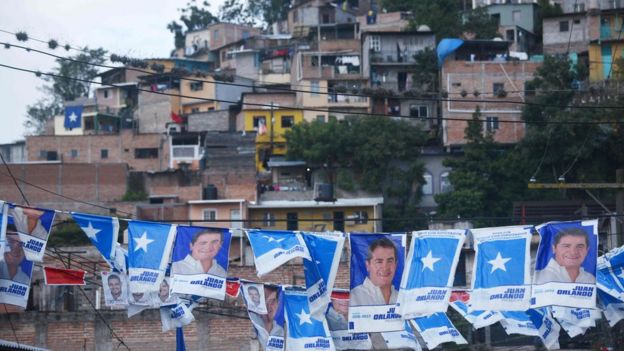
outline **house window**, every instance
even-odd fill
[[[40,159],[43,159],[49,161],[54,161],[59,160],[58,153],[55,151],[53,151],[41,150],[39,154]]]
[[[370,50],[374,52],[380,52],[381,50],[381,43],[380,36],[378,35],[372,35],[371,38],[370,46]]]
[[[317,115],[316,117],[316,121],[320,123],[325,123],[325,115]]]
[[[368,222],[368,212],[366,211],[357,211],[353,214],[356,216],[355,223],[356,224],[367,224]]]
[[[240,209],[230,209],[230,216],[231,222],[230,227],[233,228],[243,228],[242,221],[241,213]]]
[[[244,30],[242,33],[242,39],[246,39],[249,38],[250,34],[249,35],[249,31]]]
[[[492,131],[499,129],[499,121],[498,117],[492,116],[488,117],[486,117],[486,130],[491,132]]]
[[[317,80],[312,80],[311,83],[311,95],[318,95],[320,91],[319,81]]]
[[[253,119],[253,127],[256,131],[260,125],[266,125],[266,117],[264,116],[254,116]]]
[[[422,186],[422,191],[423,195],[432,195],[433,193],[433,178],[431,174],[427,172],[423,175],[424,183]]]
[[[204,209],[203,212],[203,220],[208,221],[215,221],[217,218],[217,213],[216,209]]]
[[[574,12],[583,12],[585,9],[585,4],[583,3],[577,3],[575,0],[574,8]]]
[[[519,23],[520,21],[521,15],[521,11],[519,10],[515,10],[513,11],[512,12],[512,18],[514,23]]]
[[[425,118],[429,117],[428,108],[426,105],[417,105],[413,104],[411,105],[410,106],[410,117],[419,118]]]
[[[190,87],[191,91],[199,91],[203,90],[203,82],[199,81],[199,82],[194,81],[190,83]]]
[[[156,148],[135,148],[135,158],[138,159],[158,158],[158,149]]]
[[[265,212],[263,216],[263,225],[266,227],[272,227],[276,225],[276,221],[275,214],[274,214],[270,212]]]
[[[504,90],[504,83],[493,83],[493,95],[497,95],[502,91]]]
[[[103,92],[104,98],[107,99],[111,96],[109,94],[109,89],[104,89]]]
[[[281,119],[281,127],[284,128],[291,128],[294,124],[294,117],[292,116],[282,116]]]
[[[508,29],[510,30],[506,30],[506,40],[509,41],[515,41],[515,31],[512,29]]]
[[[452,190],[452,186],[449,177],[449,172],[442,172],[440,176],[440,193],[444,193],[448,192]]]
[[[565,32],[569,31],[569,21],[560,21],[559,24],[559,28],[560,32]]]
[[[108,149],[101,149],[101,159],[107,159],[108,157]]]
[[[192,108],[191,109],[191,113],[197,113],[199,112],[199,108],[198,107],[194,107]]]
[[[70,151],[70,155],[73,159],[74,158],[78,157],[78,151],[77,149],[73,149]]]

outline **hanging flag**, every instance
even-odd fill
[[[310,254],[311,260],[303,259],[306,287],[311,313],[316,314],[325,312],[330,301],[330,292],[332,291],[339,263],[343,248],[345,236],[340,232],[329,232],[325,233],[302,233],[305,242]]]
[[[115,257],[115,251],[119,230],[119,223],[118,218],[114,217],[101,216],[72,212],[71,215],[76,222],[109,264],[112,268],[113,266],[112,262]]]
[[[465,239],[465,230],[426,230],[412,233],[412,239],[405,269],[403,273],[397,303],[397,312],[401,314],[404,320],[431,314],[437,312],[446,312],[460,253]]]
[[[180,329],[184,326],[189,324],[195,320],[191,310],[185,303],[182,302],[176,305],[171,305],[160,307],[160,311],[162,327],[162,331],[166,332],[175,328],[180,328]]]
[[[81,270],[64,269],[46,266],[44,266],[44,279],[46,285],[85,285],[85,278],[86,272]]]
[[[283,296],[281,287],[243,281],[241,283],[244,300],[248,309],[248,314],[256,332],[257,339],[263,350],[268,350],[277,351],[284,350],[284,327]]]
[[[241,284],[239,278],[227,278],[226,283],[226,295],[233,298],[237,298],[239,296]]]
[[[139,294],[151,291],[158,291],[160,285],[165,276],[165,271],[170,255],[176,229],[175,225],[152,222],[137,221],[133,220],[128,222],[129,245],[128,243],[129,287],[130,292]]]
[[[500,311],[499,313],[504,317],[499,321],[508,335],[513,334],[518,334],[532,336],[538,336],[538,331],[535,325],[526,311]]]
[[[404,324],[400,314],[396,313],[396,305],[404,261],[406,236],[402,234],[384,234],[350,233],[351,257],[350,288],[349,331],[353,333],[368,332],[400,331],[404,330]]]
[[[83,110],[83,105],[78,105],[76,106],[66,106],[65,109],[64,127],[67,129],[80,128],[81,126],[81,118]]]
[[[472,280],[471,284],[472,290],[470,297],[469,311],[488,310],[524,311],[529,308],[531,291],[530,278],[530,244],[533,226],[511,226],[509,227],[499,227],[475,229],[471,230],[474,239],[475,255]]]
[[[0,201],[0,253],[4,253],[5,253],[6,241],[6,233],[8,220],[8,216],[9,204],[4,201]],[[4,261],[4,254],[0,255],[0,263]]]
[[[526,312],[530,317],[538,332],[538,335],[547,349],[560,349],[558,340],[560,332],[560,326],[551,316],[549,309],[545,308],[539,308],[537,309],[530,309]]]
[[[624,319],[624,301],[616,298],[599,289],[598,292],[598,300],[601,308],[608,322],[611,327],[615,326],[620,320]]]
[[[534,281],[531,304],[532,308],[553,305],[593,309],[596,305],[596,275],[598,234],[597,229],[598,223],[596,219],[586,221],[552,222],[540,225],[537,229],[541,237],[536,260]]]
[[[309,252],[301,234],[290,231],[249,230],[248,229],[247,235],[251,245],[254,256],[257,273],[259,278],[277,268],[283,264],[294,258],[299,257],[310,260]]]
[[[171,114],[171,120],[175,123],[182,124],[183,122],[183,118],[179,115],[172,111]]]
[[[105,305],[110,307],[119,306],[128,306],[128,289],[126,275],[114,272],[102,271],[101,274],[102,284],[104,295]]]
[[[18,206],[13,204],[9,205],[7,225],[7,233],[17,233],[23,246],[23,251],[27,260],[34,262],[42,262],[49,234],[51,230],[55,215],[55,210]]]
[[[414,326],[425,342],[428,349],[431,350],[435,348],[442,343],[451,342],[458,344],[467,344],[467,342],[454,326],[445,313],[438,312],[424,317],[419,317],[412,320]]]
[[[295,351],[306,350],[316,351],[335,350],[334,343],[329,331],[327,323],[324,317],[318,318],[318,316],[311,314],[306,291],[302,289],[294,288],[286,288],[284,291],[284,304],[285,314],[288,325],[288,341],[286,349]]]
[[[225,297],[227,272],[229,259],[229,251],[231,239],[231,234],[228,229],[187,226],[177,226],[177,233],[173,250],[171,272],[173,276],[173,293],[188,294],[223,300]]]
[[[383,339],[384,343],[380,345],[382,349],[407,349],[417,351],[423,350],[418,342],[412,326],[409,321],[405,320],[404,323],[404,330],[400,331],[386,332],[379,333]],[[379,349],[377,346],[375,349]]]
[[[612,250],[605,254],[599,257],[597,262],[596,281],[597,288],[620,300],[624,299],[624,261],[624,246]]]
[[[349,290],[333,290],[331,294],[331,302],[325,315],[330,333],[334,342],[336,350],[370,350],[372,346],[370,335],[367,333],[349,333],[348,328]]]
[[[452,292],[450,300],[450,306],[472,325],[475,329],[479,329],[494,324],[502,319],[503,317],[500,313],[493,311],[482,311],[484,310],[468,312],[469,293],[462,291],[460,292]]]

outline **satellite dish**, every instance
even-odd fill
[[[417,31],[420,32],[424,32],[431,31],[431,28],[427,25],[420,25],[419,27],[418,25]]]

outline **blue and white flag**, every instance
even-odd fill
[[[112,268],[113,266],[112,262],[115,257],[115,251],[119,229],[119,223],[118,218],[114,217],[101,216],[71,212],[72,217],[102,255]]]
[[[151,222],[137,221],[132,220],[128,224],[129,246],[128,244],[129,285],[130,292],[135,293],[145,293],[151,291],[158,291],[161,283],[165,276],[165,272],[169,259],[176,230],[176,225]]]
[[[476,311],[468,312],[468,305],[465,303],[469,300],[464,301],[453,293],[450,302],[450,306],[472,325],[476,329],[478,329],[494,324],[499,321],[503,318],[502,314],[494,311]]]
[[[410,322],[406,320],[404,323],[404,330],[400,331],[386,332],[379,333],[383,339],[385,343],[386,349],[408,349],[416,351],[420,351],[422,349],[418,341],[413,328]]]
[[[431,350],[435,348],[442,343],[451,342],[458,344],[467,344],[467,342],[454,326],[445,313],[439,312],[428,316],[415,318],[412,321],[416,329],[425,342],[428,349]]]
[[[8,219],[8,214],[9,204],[4,201],[0,201],[0,253],[3,253],[0,256],[0,262],[4,262],[4,255],[6,244],[6,234]]]
[[[404,330],[404,324],[400,314],[396,310],[396,304],[404,265],[406,234],[386,234],[350,233],[351,257],[349,324],[349,331],[353,333],[372,332],[400,331]]]
[[[537,229],[541,238],[536,259],[534,283],[532,291],[531,308],[554,305],[594,309],[596,305],[596,277],[598,234],[597,228],[598,220],[589,220],[587,221],[553,222],[540,225]]]
[[[331,293],[331,305],[329,306],[325,315],[330,332],[335,344],[336,350],[370,350],[372,346],[371,336],[367,333],[350,333],[348,329],[349,290],[335,290]]]
[[[176,304],[172,305],[168,305],[160,307],[160,311],[162,327],[162,331],[166,332],[175,328],[180,328],[193,322],[195,319],[192,313],[192,309],[183,302]]]
[[[557,322],[552,317],[548,308],[540,308],[536,309],[530,309],[526,312],[530,317],[538,332],[538,335],[547,349],[559,349],[559,342],[558,340],[561,328]]]
[[[188,294],[223,300],[225,296],[231,234],[228,229],[190,226],[178,226],[172,257],[171,271],[173,278],[172,288],[174,293]]]
[[[413,233],[411,244],[401,282],[397,303],[397,311],[405,320],[438,312],[446,312],[460,253],[465,240],[465,230],[428,230]]]
[[[504,317],[499,321],[508,335],[513,334],[518,334],[530,336],[538,336],[538,330],[528,313],[525,311],[500,311],[499,313]]]
[[[317,351],[321,351],[336,350],[324,316],[319,317],[311,314],[306,291],[302,289],[294,288],[286,288],[284,291],[284,306],[286,319],[288,326],[288,335],[287,350],[298,351],[306,350]]]
[[[10,204],[8,212],[7,230],[7,234],[13,234],[17,233],[22,244],[24,253],[27,260],[34,262],[42,262],[49,235],[54,221],[55,211],[47,209],[18,206]]]
[[[277,268],[283,264],[294,258],[300,257],[306,259],[311,259],[309,252],[301,234],[290,231],[249,230],[248,229],[247,233],[254,255],[256,268],[258,276],[261,277]]]
[[[624,319],[624,301],[616,298],[599,289],[598,292],[598,300],[601,308],[608,322],[611,327],[615,326],[620,320]]]
[[[312,260],[304,259],[304,271],[309,304],[312,314],[324,313],[330,301],[330,292],[332,291],[340,260],[344,244],[345,237],[343,233],[339,232],[330,232],[326,233],[302,233],[305,242]]]
[[[598,257],[596,276],[596,284],[599,290],[609,294],[615,298],[622,300],[624,299],[624,262],[622,262],[624,258],[624,246],[612,250],[602,256]]]
[[[65,109],[64,127],[67,129],[80,128],[81,126],[81,118],[83,110],[83,105],[78,105],[76,106],[66,106]]]
[[[512,226],[475,229],[471,230],[474,239],[475,253],[472,281],[471,285],[472,289],[470,298],[469,311],[488,310],[524,311],[529,308],[531,291],[530,278],[530,244],[533,226]]]

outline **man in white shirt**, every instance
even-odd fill
[[[190,245],[190,252],[183,260],[172,263],[172,274],[209,274],[221,277],[226,277],[226,271],[215,259],[223,243],[223,231],[216,229],[208,229],[200,231],[194,235]]]
[[[567,228],[557,233],[555,237],[552,249],[553,255],[545,268],[536,272],[535,280],[535,284],[542,284],[550,282],[578,283],[595,284],[595,275],[585,271],[582,265],[589,252],[589,238],[586,232],[579,228]]]
[[[22,263],[26,261],[22,245],[18,235],[14,233],[7,233],[6,238],[9,251],[4,251],[4,261],[0,263],[0,279],[6,279],[23,284],[30,284],[31,276],[22,270]]]
[[[352,289],[350,297],[350,306],[373,305],[386,305],[396,303],[398,293],[392,283],[397,267],[397,261],[398,251],[393,242],[389,239],[384,237],[374,241],[369,245],[367,258],[365,263],[368,275],[362,284]]]

